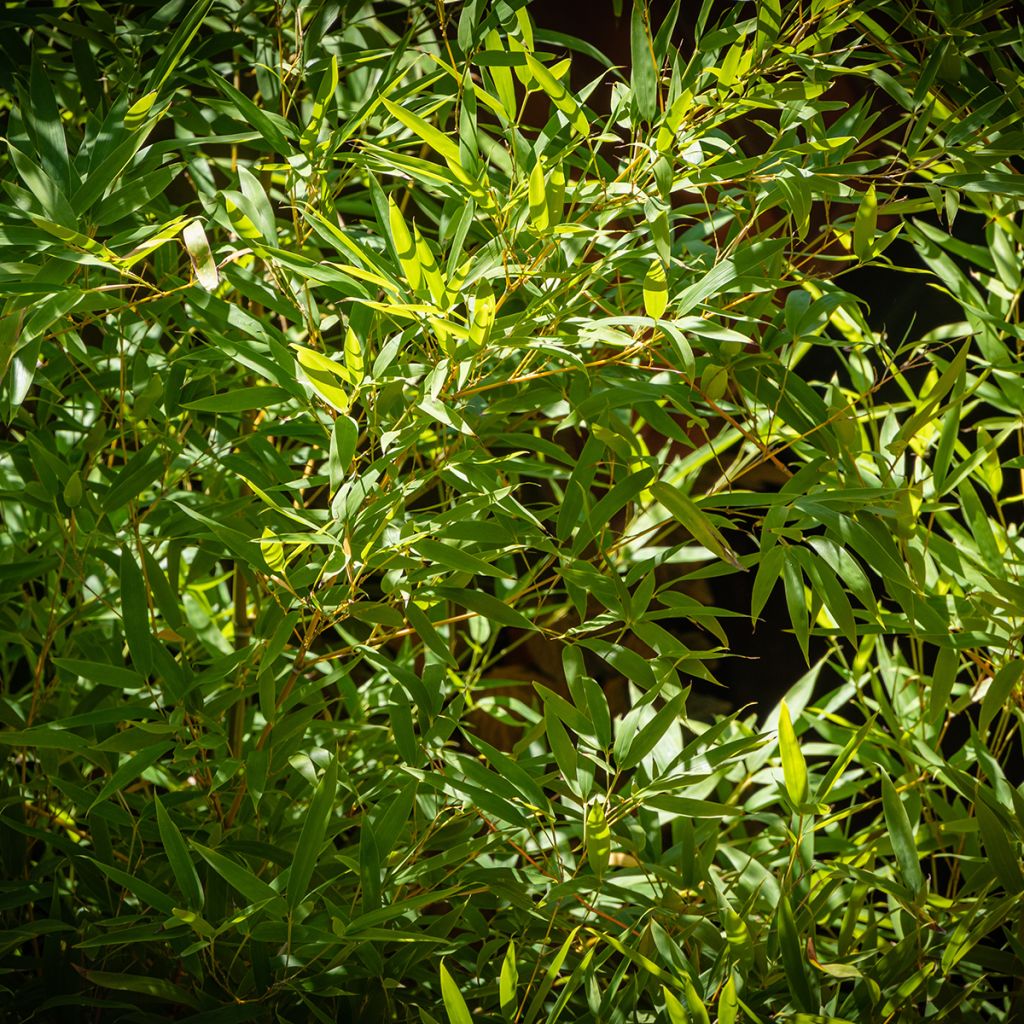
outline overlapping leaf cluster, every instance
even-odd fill
[[[586,43],[543,30],[543,5],[503,0],[456,4],[171,2],[162,6],[73,4],[4,12],[0,355],[0,753],[3,999],[15,1019],[222,1020],[769,1021],[1018,1020],[1021,1011],[1021,541],[1022,41],[1011,5],[895,0],[657,8],[618,3],[632,58],[626,72]],[[737,624],[779,609],[808,670],[777,708],[701,717],[696,692],[732,667]],[[855,297],[853,270],[898,291],[926,274],[939,314],[898,337],[876,327],[892,296]],[[774,663],[743,662],[778,694]]]

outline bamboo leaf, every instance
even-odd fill
[[[656,64],[647,22],[648,10],[643,0],[634,0],[630,24],[631,70],[631,89],[638,119],[649,123],[653,122],[657,114],[658,101],[658,68]]]
[[[397,258],[402,268],[409,289],[414,292],[419,291],[422,275],[422,268],[419,261],[415,242],[405,223],[404,217],[391,196],[387,199],[388,215],[388,222],[392,244]]]
[[[518,1004],[517,994],[518,978],[515,943],[510,940],[502,963],[499,981],[499,1003],[503,1017],[511,1024],[515,1020]]]
[[[603,800],[599,798],[592,801],[588,809],[585,821],[584,843],[586,860],[597,879],[600,883],[609,864],[611,851],[611,831],[606,819]]]
[[[797,1004],[804,1012],[812,1013],[817,1009],[804,963],[804,952],[788,895],[782,893],[779,900],[776,918],[776,927],[783,966],[789,985],[789,989]]]
[[[308,888],[319,860],[330,819],[333,813],[338,769],[336,757],[332,756],[316,788],[303,823],[291,864],[286,887],[288,906],[293,913],[301,902],[309,898]]]
[[[441,987],[443,1000],[450,1024],[472,1024],[472,1018],[467,1005],[457,985],[442,961],[440,968]]]
[[[1024,891],[1024,875],[1021,870],[1020,847],[1009,838],[1011,834],[996,813],[992,811],[982,798],[975,802],[975,812],[977,819],[982,843],[988,860],[999,882],[1009,893],[1018,894]]]
[[[154,795],[154,803],[158,828],[163,846],[178,887],[185,899],[187,908],[197,911],[203,907],[204,901],[203,888],[181,832],[168,814],[159,796]]]
[[[216,850],[205,847],[193,840],[190,844],[210,866],[232,887],[253,904],[266,904],[279,903],[283,906],[283,902],[277,891],[260,879],[247,868],[237,863]]]
[[[647,315],[655,319],[660,318],[667,308],[668,300],[668,284],[664,265],[659,259],[655,259],[650,265],[644,279],[643,288],[643,296],[644,308]]]
[[[855,255],[862,260],[870,259],[873,253],[873,249],[876,232],[877,216],[877,199],[874,185],[870,185],[864,194],[859,205],[855,219],[853,242]]]
[[[195,1010],[199,1010],[199,1003],[189,991],[163,978],[151,975],[137,975],[125,973],[90,970],[82,969],[81,974],[88,982],[101,988],[124,992],[138,993],[174,1005],[183,1005]]]
[[[122,551],[120,565],[120,575],[122,618],[126,639],[134,667],[144,676],[150,675],[153,665],[153,657],[149,615],[149,605],[143,576],[129,548],[126,544]]]
[[[807,803],[809,791],[806,765],[800,745],[792,724],[787,704],[784,699],[780,705],[778,739],[786,788],[790,798],[795,807],[800,807]]]
[[[688,497],[684,495],[676,488],[662,481],[657,481],[651,487],[651,493],[671,514],[679,522],[690,531],[696,541],[735,568],[742,569],[742,565],[721,534],[702,510]]]
[[[219,283],[219,273],[204,229],[201,222],[197,220],[187,225],[182,232],[182,238],[188,252],[196,278],[207,291],[215,291]]]
[[[586,136],[589,132],[589,123],[584,112],[562,82],[557,78],[529,52],[525,52],[526,65],[535,81],[548,96],[554,106],[567,116],[573,128],[579,135]]]
[[[540,158],[537,158],[529,175],[529,208],[531,221],[535,230],[539,233],[544,233],[549,225],[549,207],[544,174]]]
[[[919,856],[910,821],[900,797],[886,773],[882,770],[880,773],[884,814],[888,832],[896,858],[899,872],[904,884],[914,893],[919,892],[925,884],[919,861]]]

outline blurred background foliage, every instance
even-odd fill
[[[171,2],[10,4],[1,12],[0,425],[0,999],[10,1020],[677,1022],[1019,1021],[1024,1014],[1021,715],[1022,257],[1024,39],[1016,5],[945,0],[558,3],[175,0]]]

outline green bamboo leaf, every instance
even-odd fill
[[[403,272],[409,288],[414,293],[419,291],[422,277],[422,268],[417,253],[417,249],[414,239],[407,226],[401,211],[390,195],[387,200],[388,224],[392,245]]]
[[[381,905],[381,892],[382,874],[381,851],[371,822],[364,817],[360,830],[359,849],[358,853],[360,886],[362,890],[362,910],[364,914],[380,909]],[[415,757],[413,759],[405,758],[415,763]]]
[[[662,985],[662,991],[670,1024],[691,1024],[690,1017],[682,1002],[677,998],[673,992],[666,987]]]
[[[568,953],[575,941],[580,927],[576,926],[570,931],[562,944],[551,960],[538,987],[534,997],[522,1018],[523,1024],[532,1024],[537,1018],[556,980]]]
[[[188,252],[196,278],[207,291],[215,291],[219,284],[219,273],[204,229],[201,222],[197,220],[187,225],[182,232],[182,238]]]
[[[87,809],[88,814],[111,796],[138,780],[142,773],[160,760],[174,745],[174,740],[163,740],[144,749],[119,765],[119,766],[103,785]]]
[[[782,26],[783,17],[780,0],[758,0],[757,7],[757,34],[755,46],[759,51],[770,47],[778,37]]]
[[[565,171],[561,163],[557,163],[549,169],[546,186],[547,190],[549,214],[549,226],[555,226],[562,223],[564,210],[566,183]]]
[[[683,976],[683,983],[686,1008],[691,1024],[710,1024],[710,1018],[706,1007],[689,976]]]
[[[854,253],[860,260],[868,260],[873,254],[873,247],[876,234],[877,214],[877,199],[874,185],[870,185],[864,194],[858,207],[855,219],[853,238]]]
[[[979,733],[984,736],[996,715],[1009,705],[1014,707],[1015,703],[1009,701],[1010,696],[1019,682],[1024,671],[1024,660],[1015,658],[1002,666],[996,673],[989,685],[982,700],[978,726]]]
[[[544,172],[539,156],[535,161],[529,177],[529,184],[528,189],[530,218],[534,228],[539,233],[544,233],[549,226],[550,214]]]
[[[338,771],[337,757],[332,757],[317,786],[307,812],[296,846],[289,873],[286,889],[289,908],[292,912],[310,895],[308,888],[319,859],[330,819],[333,813]]]
[[[622,730],[620,735],[625,741],[621,747],[617,738],[615,755],[616,761],[620,768],[627,770],[634,767],[654,749],[673,725],[677,725],[685,709],[686,695],[685,690],[672,698],[637,732]]]
[[[258,106],[236,88],[225,78],[219,75],[212,75],[211,81],[235,107],[243,122],[255,128],[278,154],[288,157],[292,149],[285,134],[293,131],[291,122]]]
[[[442,961],[440,968],[440,978],[443,1002],[449,1019],[450,1024],[472,1024],[472,1018],[467,1005],[457,985]]]
[[[783,891],[780,896],[776,918],[776,927],[783,966],[789,986],[789,990],[798,1005],[804,1012],[813,1013],[817,1007],[805,967],[803,946],[798,932],[789,896]]]
[[[210,866],[220,876],[252,904],[278,904],[283,910],[284,904],[279,893],[245,867],[215,850],[211,849],[191,840],[191,845]]]
[[[805,661],[809,665],[809,637],[810,623],[803,577],[798,561],[785,550],[786,556],[783,561],[783,579],[787,608],[794,632]]]
[[[427,241],[420,232],[418,228],[414,223],[413,230],[417,258],[420,264],[427,293],[434,304],[443,309],[447,309],[447,283],[439,268],[437,260]]]
[[[151,90],[143,95],[134,103],[130,106],[125,115],[123,123],[126,130],[134,133],[146,123],[156,103],[159,93],[155,90]]]
[[[532,54],[535,48],[532,25],[527,7],[521,7],[516,12],[516,20],[521,38],[513,34],[506,35],[505,41],[511,53],[519,58],[512,66],[516,76],[525,87],[530,88],[534,80],[530,69],[525,62],[525,56],[527,52]]]
[[[515,579],[514,575],[493,565],[489,562],[453,545],[428,538],[424,538],[414,543],[415,550],[424,558],[440,566],[454,571],[507,579]]]
[[[529,52],[524,52],[526,65],[533,78],[549,98],[554,106],[567,116],[573,128],[579,135],[586,136],[589,132],[589,123],[585,114],[564,84],[557,78],[539,61]]]
[[[344,345],[344,369],[349,383],[354,386],[358,386],[362,381],[365,375],[365,368],[361,340],[350,325],[346,330]]]
[[[784,549],[777,545],[768,550],[759,563],[752,588],[751,605],[751,618],[756,620],[759,616],[776,585],[781,574],[785,553]]]
[[[155,812],[160,837],[178,887],[185,899],[186,907],[197,912],[203,907],[204,899],[203,888],[183,837],[177,826],[169,816],[158,795],[154,795]]]
[[[302,134],[301,141],[304,147],[308,150],[317,142],[327,109],[336,92],[339,80],[339,73],[337,56],[332,54],[329,61],[327,71],[321,80],[314,98],[313,107],[310,118]]]
[[[332,491],[336,491],[348,475],[358,442],[359,432],[358,424],[349,416],[339,415],[335,419],[332,429],[329,451],[329,474]]]
[[[153,664],[153,654],[149,615],[149,605],[143,575],[126,543],[122,550],[120,565],[120,576],[122,619],[126,639],[134,667],[144,676],[151,675]]]
[[[0,730],[0,745],[38,749],[77,751],[87,749],[91,745],[88,739],[76,733],[56,728],[50,725],[20,730]]]
[[[647,4],[642,0],[634,0],[630,26],[631,66],[631,90],[638,120],[652,123],[657,115],[658,105],[658,69],[655,59],[647,20],[648,14]]]
[[[264,527],[259,543],[263,558],[267,565],[274,573],[283,574],[285,567],[284,548],[274,531],[268,527]]]
[[[1008,827],[982,798],[975,801],[975,814],[977,818],[980,835],[987,859],[1000,883],[1009,893],[1018,894],[1024,891],[1024,875],[1021,870],[1020,848],[1009,838],[1012,834]]]
[[[826,800],[830,791],[854,758],[857,752],[873,728],[875,721],[875,716],[871,716],[847,742],[820,783],[815,794],[815,802],[822,805]]]
[[[263,239],[263,232],[250,214],[248,201],[241,193],[231,190],[227,190],[222,193],[225,204],[225,209],[232,227],[239,237],[249,242],[257,243]],[[259,249],[258,245],[254,247]]]
[[[919,856],[911,824],[900,797],[885,771],[880,769],[884,817],[895,855],[900,876],[907,887],[916,895],[924,885],[924,877],[920,867]]]
[[[786,789],[794,806],[799,808],[808,802],[808,778],[805,760],[793,727],[786,701],[782,700],[780,705],[778,738]]]
[[[516,990],[518,985],[518,975],[515,945],[514,941],[510,941],[501,968],[499,980],[499,1003],[503,1017],[509,1024],[513,1024],[516,1016],[518,1005]]]
[[[724,922],[727,940],[733,962],[739,967],[748,970],[753,966],[755,954],[749,928],[743,918],[731,908],[727,908],[724,915]]]
[[[505,114],[509,121],[514,120],[517,108],[512,71],[507,67],[497,63],[488,64],[488,72],[493,82],[495,91]],[[496,29],[490,29],[485,38],[485,46],[488,53],[504,55],[506,51],[502,45],[500,36]]]
[[[941,647],[938,653],[932,673],[931,684],[928,692],[929,710],[929,719],[932,724],[937,726],[945,717],[949,709],[950,698],[960,666],[960,651],[951,647]]]
[[[796,553],[799,563],[806,573],[818,595],[823,598],[826,607],[843,634],[853,645],[857,645],[857,632],[853,609],[845,592],[832,569],[824,559],[813,555],[809,549],[797,548]]]
[[[551,751],[563,780],[575,791],[578,765],[577,751],[560,719],[551,705],[545,702],[544,709],[544,731]]]
[[[73,209],[60,185],[51,178],[31,157],[9,141],[5,139],[5,147],[10,160],[22,181],[35,197],[47,219],[47,223],[51,222],[63,229],[73,231],[78,238],[78,224]]]
[[[381,101],[390,113],[443,158],[450,168],[457,169],[464,174],[458,145],[445,134],[418,116],[385,98]]]
[[[422,760],[422,752],[416,733],[411,704],[404,689],[396,684],[391,691],[391,703],[388,708],[392,734],[397,751],[404,762],[411,765],[418,765]]]
[[[239,388],[194,400],[183,404],[181,408],[196,411],[223,413],[234,413],[267,408],[289,401],[292,396],[283,389],[271,386],[256,386]]]
[[[66,505],[70,508],[76,508],[82,501],[84,494],[84,487],[81,473],[76,470],[71,473],[65,483],[62,496]]]
[[[103,988],[117,991],[137,993],[157,999],[165,1003],[186,1006],[195,1010],[199,1010],[199,1003],[191,992],[165,979],[151,975],[139,975],[81,969],[81,974],[90,984]]]
[[[606,818],[603,800],[597,797],[591,803],[585,819],[584,842],[586,861],[600,883],[609,864],[611,851],[611,831]]]
[[[261,183],[243,164],[239,164],[238,175],[242,194],[247,202],[247,209],[251,214],[253,220],[258,227],[260,236],[274,247],[278,244],[276,223],[272,205]]]
[[[670,794],[656,794],[646,798],[645,805],[695,819],[705,818],[710,819],[720,819],[742,815],[743,810],[735,806],[708,800],[702,800]]]
[[[492,289],[487,281],[481,281],[478,285],[471,306],[471,320],[469,330],[469,341],[474,350],[479,351],[488,343],[495,318],[496,308],[496,298]]]
[[[458,664],[450,646],[437,630],[425,612],[418,608],[414,600],[410,599],[406,606],[405,613],[410,626],[414,629],[421,640],[435,655],[452,668],[457,668]]]
[[[957,491],[960,497],[964,515],[977,548],[977,552],[986,566],[996,576],[1002,571],[1003,559],[987,510],[970,481],[965,478],[957,485]]]
[[[127,892],[131,893],[144,903],[155,910],[168,916],[172,914],[174,907],[174,900],[164,891],[155,887],[144,881],[96,858],[88,857],[89,861],[106,876]]]
[[[350,403],[349,395],[341,385],[340,381],[345,377],[345,368],[318,351],[298,344],[293,344],[298,362],[305,377],[318,395],[329,405],[342,414],[347,413]]]
[[[147,80],[148,90],[160,90],[175,69],[202,25],[213,4],[213,0],[198,0],[181,20],[164,49],[158,62]]]
[[[617,482],[594,506],[589,513],[590,521],[598,528],[611,522],[614,516],[625,506],[636,499],[649,484],[654,471],[646,467]]]
[[[22,105],[22,114],[33,138],[44,169],[51,179],[57,183],[66,194],[71,184],[71,169],[68,156],[67,143],[54,89],[38,57],[34,56],[30,65],[29,90],[29,103]]]
[[[664,265],[660,259],[655,259],[650,265],[644,279],[643,288],[643,296],[644,308],[647,315],[655,319],[660,318],[667,308],[668,300],[668,284]]]
[[[662,481],[657,481],[650,488],[652,494],[669,512],[680,523],[687,528],[697,542],[735,568],[742,569],[742,565],[721,534],[703,511],[688,497],[680,492],[677,488]]]

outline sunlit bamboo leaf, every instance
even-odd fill
[[[608,866],[611,852],[611,832],[606,819],[603,801],[598,797],[592,801],[586,815],[584,842],[587,862],[599,882],[602,878]]]
[[[657,481],[651,487],[651,493],[670,512],[673,517],[689,530],[695,539],[710,551],[735,568],[743,568],[737,557],[720,533],[707,516],[692,500],[676,488],[662,481]]]
[[[545,183],[545,176],[539,157],[535,162],[529,177],[529,208],[531,221],[536,231],[542,233],[549,227],[549,213],[548,198]]]
[[[219,272],[211,250],[209,242],[201,222],[197,220],[186,225],[182,232],[182,239],[188,252],[197,280],[208,291],[215,291],[219,283]]]
[[[585,113],[563,83],[557,78],[539,61],[529,51],[525,55],[527,68],[540,88],[546,93],[554,106],[567,116],[573,128],[579,135],[586,136],[589,132],[589,123]]]
[[[779,746],[783,767],[786,789],[794,806],[799,807],[808,801],[808,778],[805,760],[792,724],[787,704],[784,699],[780,704],[779,721]]]
[[[510,941],[503,959],[499,979],[499,1002],[502,1014],[510,1024],[514,1021],[518,1005],[517,993],[518,981],[518,976],[515,943]]]
[[[665,268],[661,261],[657,259],[651,262],[644,279],[643,288],[644,309],[648,316],[657,319],[661,317],[668,305],[668,286]]]
[[[465,1000],[457,985],[442,961],[440,968],[441,990],[444,1004],[450,1024],[472,1024],[472,1018]]]

